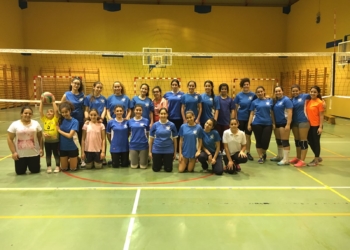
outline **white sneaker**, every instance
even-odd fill
[[[81,164],[80,165],[81,167],[85,167],[86,165],[85,161],[83,160],[81,160]]]

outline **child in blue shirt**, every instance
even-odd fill
[[[177,139],[177,131],[175,126],[172,122],[168,121],[168,112],[166,108],[161,108],[159,112],[159,121],[153,124],[152,128],[150,129],[149,152],[149,157],[153,159],[153,163],[152,168],[154,172],[159,172],[164,164],[164,170],[167,172],[171,172],[173,168],[173,161],[176,157]]]
[[[180,138],[179,153],[179,172],[181,173],[185,171],[186,167],[189,172],[193,171],[195,166],[196,158],[200,155],[202,144],[203,133],[200,125],[194,122],[195,116],[193,111],[187,111],[185,116],[187,123],[183,124],[180,128],[179,134]]]
[[[148,162],[148,140],[149,124],[149,120],[143,117],[142,116],[142,112],[143,106],[137,103],[134,107],[134,112],[135,116],[128,121],[128,126],[131,133],[129,146],[130,152],[129,154],[131,163],[131,168],[135,169],[139,167],[146,170]]]
[[[60,155],[61,171],[68,171],[68,165],[69,163],[70,170],[73,171],[77,170],[78,158],[79,152],[78,147],[79,143],[77,140],[77,133],[79,130],[79,123],[76,119],[71,116],[72,111],[74,108],[73,104],[67,101],[63,102],[59,106],[59,110],[61,114],[59,121],[58,132],[60,135]],[[67,161],[69,157],[69,162]]]
[[[126,167],[130,166],[129,165],[129,142],[128,138],[129,136],[129,132],[128,121],[122,117],[125,113],[123,105],[116,105],[114,111],[116,117],[108,122],[107,127],[107,138],[110,143],[110,151],[112,158],[112,168]]]

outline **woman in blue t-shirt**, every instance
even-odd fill
[[[83,93],[84,88],[81,77],[74,76],[76,77],[73,77],[69,88],[69,91],[65,92],[61,100],[61,102],[68,101],[74,105],[74,110],[72,110],[71,116],[76,119],[79,123],[79,128],[78,132],[77,132],[80,145],[81,145],[82,133],[82,128],[84,124],[84,91]]]
[[[118,104],[119,105],[123,106],[124,111],[123,116],[126,120],[129,120],[131,115],[131,102],[129,98],[125,93],[125,89],[123,84],[121,82],[117,81],[113,83],[113,91],[114,93],[108,97],[107,102],[107,119],[110,120],[114,119],[116,117],[115,114],[115,108]]]
[[[258,163],[261,164],[265,162],[266,158],[266,152],[269,146],[270,141],[272,132],[275,126],[275,124],[272,109],[273,101],[270,99],[265,97],[265,90],[263,86],[258,86],[256,90],[256,94],[258,98],[253,101],[250,106],[250,114],[248,124],[248,130],[253,130],[256,141],[256,147],[259,158]]]
[[[137,104],[141,105],[142,109],[142,117],[148,120],[149,122],[149,127],[152,127],[153,123],[153,118],[154,106],[152,100],[148,97],[149,95],[149,85],[145,83],[142,83],[140,87],[140,95],[136,96],[133,97],[131,101],[131,108],[134,109],[134,108]]]
[[[200,119],[200,124],[204,130],[204,126],[208,119],[213,118],[216,120],[218,119],[218,116],[220,108],[220,104],[217,96],[215,96],[214,91],[214,85],[212,81],[208,80],[204,82],[205,93],[201,94],[202,104],[202,113]]]
[[[128,141],[129,133],[129,129],[127,120],[123,116],[125,113],[124,107],[121,105],[116,105],[114,111],[116,117],[108,122],[106,131],[107,135],[107,138],[110,143],[110,151],[112,158],[112,168],[126,167],[130,166],[129,165],[129,139]]]
[[[273,112],[276,126],[274,130],[276,141],[278,148],[278,155],[275,157],[269,160],[277,162],[278,165],[289,165],[289,155],[290,147],[289,140],[290,132],[292,117],[293,105],[290,99],[283,95],[283,88],[280,86],[275,86],[275,98],[273,108]]]
[[[168,112],[166,108],[161,108],[159,111],[159,121],[154,123],[150,130],[149,151],[149,157],[153,159],[153,163],[152,168],[154,172],[159,172],[164,165],[164,171],[168,172],[172,172],[173,166],[173,161],[176,157],[177,139],[177,131],[175,126],[172,122],[168,121]]]
[[[204,126],[202,142],[202,149],[200,154],[197,160],[202,164],[203,172],[208,172],[208,162],[212,167],[213,172],[217,175],[222,175],[223,171],[223,167],[222,158],[220,152],[220,144],[221,138],[218,132],[214,129],[216,125],[215,119],[209,118]]]
[[[194,115],[195,123],[200,124],[200,119],[202,112],[202,98],[200,94],[195,93],[196,86],[196,82],[191,80],[192,81],[189,81],[187,85],[188,89],[188,93],[184,94],[181,98],[182,107],[181,108],[181,112],[184,124],[187,120],[186,117],[186,112],[188,111],[192,111]]]
[[[203,133],[200,125],[194,122],[195,116],[193,111],[188,110],[185,117],[187,122],[180,127],[179,136],[180,136],[179,155],[179,171],[180,173],[184,172],[186,168],[191,173],[194,169],[196,161],[196,157],[200,155],[202,144]]]
[[[236,118],[239,122],[239,130],[245,132],[246,138],[246,152],[248,160],[252,161],[254,160],[252,156],[250,151],[251,147],[251,137],[252,131],[248,129],[248,125],[252,125],[248,123],[250,112],[249,108],[252,102],[252,101],[256,99],[256,97],[255,93],[250,90],[250,79],[248,78],[243,78],[240,82],[240,86],[242,90],[241,92],[237,94],[234,100],[234,101],[236,108],[235,115],[231,118]]]

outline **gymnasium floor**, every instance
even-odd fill
[[[146,170],[117,169],[107,168],[100,170],[84,170],[72,173],[46,174],[45,159],[42,159],[42,170],[40,174],[15,175],[14,166],[6,140],[6,131],[11,121],[19,119],[21,112],[17,109],[0,110],[0,249],[183,249],[346,249],[350,247],[350,120],[336,118],[337,125],[325,125],[321,141],[323,164],[317,167],[305,167],[299,170],[292,166],[279,167],[274,163],[267,161],[263,166],[251,161],[242,166],[242,172],[237,175],[216,176],[200,172],[200,163],[196,164],[195,173],[154,173],[150,168]],[[276,151],[275,141],[272,137],[268,157],[273,157]],[[32,118],[38,120],[39,113],[37,108]],[[290,140],[293,149],[290,156],[294,156],[294,145],[292,136]],[[307,161],[311,160],[312,152],[310,151]],[[256,156],[253,143],[253,156]]]

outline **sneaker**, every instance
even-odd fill
[[[295,164],[293,165],[296,167],[302,167],[306,166],[306,163],[304,161],[300,160]]]
[[[259,158],[258,162],[259,164],[263,164],[264,162],[263,158]]]
[[[290,162],[288,163],[295,164],[300,160],[296,157],[293,158],[293,159],[289,161]]]
[[[239,172],[241,171],[241,168],[239,164],[236,164],[236,171]]]
[[[251,156],[250,152],[247,152],[247,156],[248,160],[252,161],[255,159]]]
[[[107,162],[109,164],[107,165],[112,165],[112,161],[111,160]]]
[[[84,160],[81,160],[80,166],[83,168],[87,165],[86,164]]]
[[[106,159],[104,159],[103,158],[102,165],[106,166],[107,164],[107,163]]]
[[[59,173],[60,172],[60,168],[58,167],[57,166],[53,172],[55,173]]]
[[[308,162],[307,166],[318,166],[318,162],[314,161],[313,161],[309,163]]]
[[[283,160],[281,160],[281,161],[276,164],[280,166],[286,165],[290,165],[288,164],[290,163]]]
[[[269,160],[275,162],[279,162],[283,159],[277,156],[272,158]]]
[[[320,157],[319,156],[318,163],[319,163],[323,161],[324,160]]]
[[[265,152],[262,157],[265,162],[267,157],[266,153]]]
[[[204,169],[200,172],[205,173],[209,173],[209,170],[208,169]]]
[[[52,173],[52,168],[51,167],[47,167],[47,173]]]

